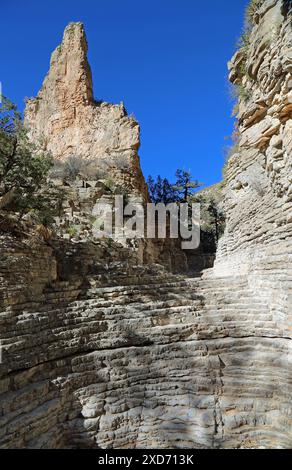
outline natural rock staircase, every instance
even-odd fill
[[[130,266],[125,262],[107,264],[83,281],[75,275],[68,281],[53,281],[32,303],[15,306],[3,336],[9,359],[9,368],[1,382],[0,443],[2,447],[194,447],[243,447],[272,446],[274,441],[284,447],[291,445],[291,433],[282,434],[283,424],[291,426],[291,410],[288,387],[292,382],[286,354],[290,344],[279,329],[270,309],[268,296],[265,292],[258,298],[249,284],[247,276],[212,278],[206,271],[203,277],[196,273],[187,277],[168,273],[159,266]]]

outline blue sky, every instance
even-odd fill
[[[93,74],[95,98],[116,103],[124,100],[128,113],[134,113],[141,126],[141,163],[145,176],[160,174],[172,179],[177,167],[190,169],[194,177],[207,185],[220,181],[224,159],[224,148],[227,144],[225,137],[231,134],[233,125],[230,117],[232,106],[227,78],[227,62],[235,51],[236,42],[242,30],[244,10],[248,0],[122,0],[52,0],[44,2],[37,0],[10,0],[1,4],[1,25],[2,41],[0,75],[4,93],[23,110],[23,97],[36,95],[48,70],[51,51],[60,43],[64,27],[71,21],[82,21],[85,25],[89,46],[89,59]]]

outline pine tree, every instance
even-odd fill
[[[176,178],[176,182],[173,186],[174,191],[176,192],[178,196],[178,200],[181,202],[188,202],[190,197],[194,192],[194,191],[202,185],[197,181],[199,180],[192,180],[191,172],[186,170],[178,169],[175,174]]]

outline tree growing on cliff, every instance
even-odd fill
[[[49,201],[48,190],[49,189],[46,185],[48,173],[53,164],[52,158],[45,152],[36,146],[30,143],[20,115],[17,111],[16,106],[4,97],[0,106],[0,210],[11,210],[20,214],[20,217],[30,210],[41,211],[43,214],[47,208],[48,212],[51,205]]]
[[[178,169],[175,174],[176,179],[175,183],[170,183],[167,178],[162,178],[159,174],[155,181],[152,176],[149,176],[147,180],[148,188],[150,196],[152,202],[157,203],[161,202],[165,204],[173,202],[189,202],[190,197],[201,184],[197,180],[193,180],[192,177],[191,172],[186,170]]]
[[[219,203],[211,196],[210,198],[205,201],[205,208],[207,216],[208,219],[209,217],[209,223],[213,232],[215,237],[216,243],[218,243],[219,238],[222,234],[224,230],[225,222],[225,215]]]
[[[200,203],[201,221],[201,229],[208,237],[210,242],[211,240],[215,247],[216,246],[221,235],[223,234],[225,226],[225,214],[222,205],[222,195],[221,186],[223,186],[219,184],[206,191],[196,194],[191,198],[192,202]]]
[[[148,188],[150,197],[152,202],[156,204],[161,202],[165,204],[171,203],[177,201],[177,196],[176,192],[173,188],[173,186],[166,178],[162,178],[159,174],[155,181],[152,176],[149,176],[147,180]]]
[[[189,202],[190,197],[202,184],[197,181],[199,180],[192,180],[192,176],[190,171],[183,170],[178,168],[175,174],[176,178],[176,182],[173,186],[174,191],[176,191],[177,197],[180,202]]]

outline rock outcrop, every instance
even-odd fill
[[[4,448],[22,447],[33,448],[184,448],[292,448],[291,303],[292,295],[291,102],[291,1],[264,0],[257,3],[248,47],[236,54],[230,65],[230,79],[245,90],[239,104],[239,131],[238,152],[231,157],[226,172],[225,203],[227,218],[226,232],[221,239],[214,268],[192,277],[173,275],[157,264],[140,265],[135,253],[106,241],[79,243],[56,239],[49,245],[36,238],[17,238],[3,235],[1,241],[3,255],[0,261],[2,310],[0,314],[2,350],[2,363],[0,367],[0,446]],[[40,116],[47,115],[44,98],[40,97]],[[80,85],[82,99],[91,101],[84,87]]]
[[[292,218],[292,120],[292,47],[291,2],[274,1],[258,1],[259,7],[253,20],[254,24],[250,32],[249,43],[237,53],[229,64],[231,80],[239,90],[238,139],[234,155],[230,158],[226,171],[225,206],[227,217],[225,234],[220,243],[214,270],[215,274],[226,275],[247,274],[253,278],[252,284],[258,283],[259,295],[265,290],[270,293],[274,314],[288,335],[291,330],[291,288]]]
[[[128,116],[123,103],[116,105],[94,100],[91,70],[87,60],[87,43],[83,25],[79,23],[70,23],[65,30],[63,40],[52,54],[49,72],[37,97],[27,101],[25,116],[25,121],[33,141],[42,141],[45,149],[51,152],[54,158],[64,161],[70,157],[78,157],[96,165],[96,173],[104,172],[131,193],[138,194],[147,199],[147,188],[140,167],[138,152],[140,144],[140,130],[137,121],[132,117]]]

